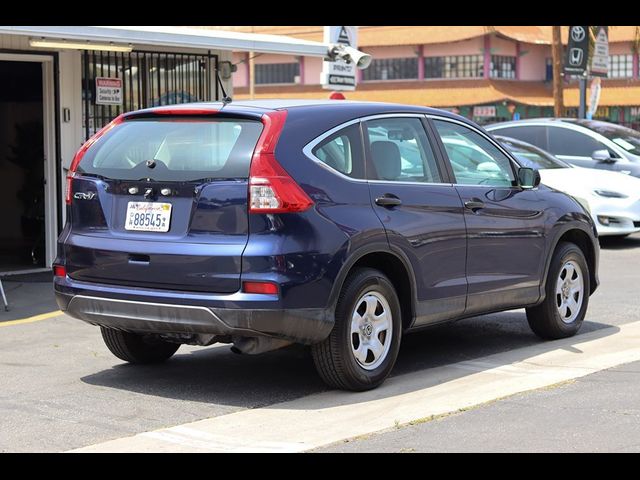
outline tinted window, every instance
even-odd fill
[[[429,183],[439,183],[443,181],[438,168],[436,159],[420,118],[387,118],[366,122],[372,165],[371,171],[368,178],[376,180],[422,182]]]
[[[458,184],[504,186],[515,186],[515,178],[511,164],[511,160],[494,145],[483,136],[467,127],[454,123],[436,120],[434,123],[444,145]]]
[[[612,141],[625,150],[635,155],[640,155],[640,133],[632,129],[622,126],[614,124],[602,122],[593,122],[588,124],[588,127]]]
[[[536,169],[546,169],[571,168],[570,165],[558,159],[535,147],[521,144],[517,144],[497,136],[497,140],[511,152],[518,161],[519,166]]]
[[[144,119],[127,121],[115,127],[89,149],[78,167],[78,172],[98,175],[108,178],[131,180],[150,178],[157,181],[188,181],[209,178],[248,178],[250,160],[262,128],[261,122],[240,120],[199,120],[193,119],[176,121],[171,119],[153,120]],[[149,168],[146,162],[154,160],[154,168]]]
[[[535,126],[523,126],[502,128],[493,130],[490,132],[494,135],[499,135],[514,138],[529,143],[545,150],[547,149],[546,128],[548,127],[540,126]]]
[[[604,145],[587,135],[582,133],[564,128],[556,127],[549,127],[549,152],[555,155],[559,155],[591,157],[594,151],[598,150],[607,149]]]
[[[312,152],[314,156],[327,165],[345,175],[355,178],[364,178],[363,169],[363,161],[362,146],[359,125],[355,124],[345,128],[330,136],[325,139],[314,148]]]

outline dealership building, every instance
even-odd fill
[[[120,113],[151,106],[222,99],[222,90],[232,93],[231,72],[232,52],[312,58],[325,56],[328,47],[318,41],[275,35],[176,27],[60,27],[0,26],[0,177],[2,181],[0,192],[0,273],[35,270],[49,267],[55,257],[56,240],[65,218],[64,188],[66,173],[78,148],[86,139]]]
[[[345,93],[348,99],[405,103],[450,109],[480,123],[553,115],[551,47],[552,31],[551,26],[359,26],[358,48],[372,55],[373,61],[368,69],[361,71],[357,91]],[[638,56],[634,43],[639,35],[635,26],[609,27],[609,78],[603,81],[599,106],[594,117],[628,125],[636,128],[640,127],[640,80]],[[279,97],[312,98],[328,95],[320,86],[321,59],[265,54],[255,56],[255,98]],[[281,26],[277,27],[227,27],[235,30],[287,35],[302,39],[320,41],[323,37],[323,27],[303,26]],[[233,80],[236,98],[249,98],[248,54],[236,53],[233,61],[239,66]],[[568,116],[576,116],[579,103],[579,89],[577,80],[568,80],[565,85],[564,98]],[[568,36],[568,27],[563,27],[562,37],[565,44]]]

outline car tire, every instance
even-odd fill
[[[572,243],[562,242],[557,247],[552,258],[545,287],[546,293],[545,299],[540,305],[526,309],[528,323],[535,334],[544,339],[557,339],[569,337],[575,335],[582,325],[588,306],[590,290],[590,271],[584,255],[578,246]]]
[[[110,351],[117,357],[127,362],[134,364],[150,364],[163,362],[170,358],[178,349],[181,344],[167,342],[151,335],[144,335],[101,327],[101,331],[104,342]]]
[[[400,346],[402,331],[402,323],[400,303],[394,287],[387,277],[380,271],[369,268],[361,268],[351,272],[345,281],[337,302],[335,313],[335,324],[329,336],[323,341],[311,347],[312,356],[318,373],[325,383],[334,388],[355,391],[365,391],[379,386],[387,377],[395,364]]]

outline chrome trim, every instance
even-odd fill
[[[166,307],[184,309],[197,310],[204,311],[219,321],[226,325],[212,310],[206,307],[202,306],[185,305],[139,301],[116,299],[104,297],[99,297],[79,294],[73,296],[72,300],[75,299],[84,299],[109,303],[109,302],[116,303],[122,303],[131,305],[152,306],[156,306],[166,308]]]
[[[403,185],[448,186],[452,186],[452,183],[434,183],[401,181],[377,180],[359,179],[350,177],[333,168],[316,157],[312,152],[315,147],[325,139],[338,131],[357,123],[361,123],[366,121],[387,118],[424,118],[426,114],[418,113],[391,113],[387,114],[378,114],[361,117],[343,123],[325,132],[311,141],[303,147],[303,153],[310,159],[332,173],[346,180],[356,183],[385,184],[398,185]]]

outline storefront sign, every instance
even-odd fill
[[[608,35],[608,26],[599,26],[597,29],[596,39],[595,40],[593,54],[590,67],[590,74],[594,76],[608,77],[608,62],[609,58]]]
[[[122,80],[118,78],[96,77],[96,99],[95,103],[98,105],[122,105],[123,101],[122,90]]]
[[[343,59],[338,59],[334,61],[323,61],[323,67],[320,78],[320,82],[323,88],[333,90],[355,90],[356,84],[356,65],[353,63],[346,63]],[[357,48],[357,27],[353,26],[324,26],[324,43],[328,43],[341,44]]]
[[[476,106],[473,110],[473,116],[476,117],[496,117],[496,107],[494,106]]]
[[[587,67],[588,54],[590,38],[589,33],[589,26],[569,26],[569,38],[564,65],[564,71],[566,74],[581,75],[586,71]]]

